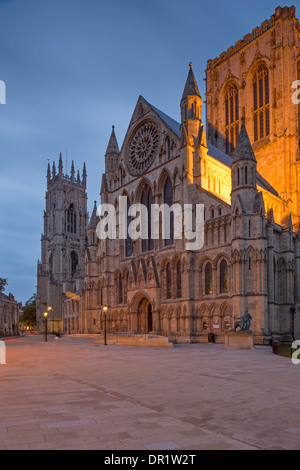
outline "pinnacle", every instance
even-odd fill
[[[182,97],[182,100],[188,96],[197,96],[201,97],[199,90],[193,71],[192,66],[192,62],[190,62],[189,65],[190,68]]]
[[[119,154],[119,149],[115,133],[114,128],[115,130],[115,126],[113,124],[112,129],[112,130],[110,138],[106,152],[106,154]]]
[[[233,161],[244,160],[251,160],[256,161],[256,160],[250,140],[246,129],[245,123],[245,119],[243,116],[242,121],[242,123],[237,143],[234,153],[233,157]]]

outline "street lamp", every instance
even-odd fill
[[[106,306],[103,307],[104,315],[104,345],[107,345],[107,339],[106,324],[106,314],[108,310],[108,307]]]
[[[48,311],[46,311],[44,312],[45,322],[45,342],[47,342],[47,319]]]
[[[52,313],[52,333],[54,336],[54,318]],[[50,305],[49,307],[48,305],[47,310],[48,313],[52,311],[53,309]]]

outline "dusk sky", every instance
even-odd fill
[[[77,171],[86,162],[88,177],[88,208],[91,215],[94,200],[99,201],[101,176],[104,170],[104,156],[113,124],[120,149],[139,95],[164,112],[179,121],[181,97],[191,60],[201,94],[205,100],[205,71],[207,60],[214,58],[272,15],[279,3],[269,0],[235,1],[213,0],[205,2],[201,0],[126,0],[0,0],[0,44],[1,56],[0,79],[6,83],[6,105],[0,106],[0,149],[1,161],[0,184],[0,277],[9,278],[6,293],[12,292],[18,301],[25,302],[36,290],[36,269],[41,249],[40,240],[43,229],[43,213],[45,206],[46,174],[48,159],[57,161],[61,151],[66,166],[66,153],[69,171],[73,159]],[[296,17],[300,16],[300,1],[286,1],[279,6],[296,6]]]

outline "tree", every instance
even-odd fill
[[[0,276],[0,292],[3,292],[8,283],[6,278],[1,278]]]
[[[23,308],[23,315],[21,316],[19,321],[24,327],[35,328],[36,324],[36,296],[34,293],[33,295],[30,299],[26,301],[25,305]]]

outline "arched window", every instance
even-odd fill
[[[78,254],[74,251],[72,251],[71,254],[71,267],[72,277],[75,273],[78,265]]]
[[[205,294],[208,295],[212,294],[213,292],[213,288],[212,271],[212,267],[211,263],[207,263],[205,267]]]
[[[220,265],[220,293],[227,293],[228,291],[228,266],[226,260],[222,260],[221,264]]]
[[[270,134],[270,127],[269,94],[269,73],[267,67],[264,65],[260,65],[256,71],[253,78],[253,93],[254,115],[254,141],[261,139]]]
[[[197,106],[195,100],[192,104],[192,117],[194,120],[197,116],[196,117]]]
[[[75,234],[76,232],[76,223],[77,221],[76,212],[73,204],[71,204],[68,209],[67,214],[67,232]]]
[[[128,214],[130,206],[130,202],[128,197],[127,200],[127,223],[126,242],[126,257],[127,257],[131,256],[133,251],[132,248],[132,240],[128,233],[128,229],[131,221],[131,217]]]
[[[176,274],[177,286],[176,284],[177,290],[177,298],[181,298],[182,296],[182,289],[181,272],[181,262],[180,259],[177,263],[176,268]]]
[[[164,187],[164,204],[167,204],[169,207],[173,205],[173,194],[172,185],[171,181],[169,177],[167,177]],[[172,211],[170,214],[170,238],[165,240],[165,246],[169,246],[173,244],[174,240],[174,214]]]
[[[236,145],[239,133],[239,98],[238,89],[236,85],[232,84],[227,87],[225,94],[225,126],[226,148],[226,153],[230,154],[233,152]]]
[[[166,281],[166,299],[171,299],[171,266],[169,262],[166,265],[165,269]]]
[[[123,302],[123,292],[122,277],[121,273],[119,273],[118,278],[118,304],[122,304]]]
[[[153,199],[152,198],[152,191],[149,185],[145,185],[142,192],[141,200],[141,204],[142,204],[147,207],[148,215],[148,239],[142,239],[142,252],[153,250],[154,246],[154,241],[151,237],[152,226],[151,225],[151,212]]]
[[[245,183],[247,186],[248,182],[248,168],[246,164],[245,169]]]

